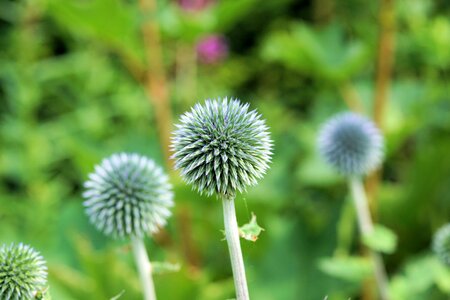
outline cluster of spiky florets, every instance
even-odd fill
[[[450,267],[450,222],[439,229],[435,234],[433,241],[433,249],[439,259],[445,264]]]
[[[343,113],[331,118],[322,128],[318,140],[318,148],[320,153],[328,163],[341,173],[348,176],[355,175],[363,175],[377,168],[382,161],[384,153],[384,142],[383,137],[373,122],[367,118],[354,113]]]
[[[271,159],[272,149],[272,142],[265,122],[256,111],[249,111],[249,104],[242,104],[238,99],[206,100],[204,104],[196,104],[191,110],[182,116],[173,137],[172,146],[176,169],[179,169],[184,180],[200,192],[209,195],[216,193],[220,195],[233,195],[238,191],[242,192],[248,186],[256,184],[258,179],[264,175]]]
[[[84,205],[91,222],[101,231],[107,235],[121,238],[131,236],[141,237],[146,233],[154,233],[166,223],[166,219],[171,215],[169,208],[173,205],[173,194],[166,174],[149,158],[135,154],[120,153],[105,159],[95,167],[95,171],[89,175],[89,179],[85,184],[86,191],[82,194],[85,199]]]
[[[47,270],[43,257],[36,251],[28,245],[20,244],[11,244],[10,246],[2,245],[0,248],[0,299],[7,300],[32,299],[35,295],[38,292],[44,288],[46,284]]]

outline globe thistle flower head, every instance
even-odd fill
[[[182,116],[172,139],[172,149],[175,162],[175,168],[180,170],[183,179],[201,193],[208,195],[215,194],[233,196],[237,191],[242,192],[248,186],[255,185],[258,179],[262,178],[268,168],[272,153],[272,142],[265,122],[256,111],[249,111],[249,104],[243,104],[237,99],[208,99],[202,104],[197,104]]]
[[[47,275],[47,268],[44,260],[42,256],[30,246],[22,244],[12,244],[10,245],[2,245],[0,248],[0,299],[11,300],[28,299],[32,299],[34,295],[45,287]]]
[[[89,180],[84,185],[86,190],[83,194],[85,210],[90,220],[100,231],[109,236],[121,238],[134,236],[141,237],[146,233],[153,233],[166,224],[166,220],[171,214],[169,209],[173,206],[173,196],[172,189],[167,176],[160,167],[156,165],[154,161],[146,157],[135,154],[120,153],[112,155],[101,162],[89,176]]]
[[[364,175],[375,169],[381,164],[384,154],[384,142],[383,137],[380,132],[372,121],[365,117],[354,113],[343,113],[334,117],[324,124],[320,132],[318,140],[318,149],[320,154],[324,157],[325,161],[341,173],[347,176],[358,175]]]
[[[438,258],[445,264],[450,267],[450,222],[442,227],[435,233],[433,241],[433,249]]]

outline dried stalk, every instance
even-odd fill
[[[145,49],[145,54],[148,66],[146,74],[145,87],[145,91],[155,110],[155,115],[160,142],[167,165],[171,168],[172,162],[170,159],[170,152],[169,148],[170,142],[170,136],[172,120],[167,81],[163,63],[161,40],[160,35],[158,22],[154,18],[157,11],[156,0],[140,0],[140,7],[143,14],[147,18],[142,27]]]

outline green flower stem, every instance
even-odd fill
[[[224,216],[225,234],[228,245],[234,280],[236,292],[237,300],[248,300],[249,296],[246,277],[244,264],[240,245],[238,228],[235,211],[234,201],[234,197],[222,196],[222,199]]]
[[[353,198],[358,220],[360,231],[363,236],[371,233],[374,228],[369,209],[366,194],[360,178],[358,177],[351,177],[349,180],[350,189],[352,193]],[[371,260],[373,261],[375,277],[377,284],[380,299],[385,300],[390,300],[388,289],[388,281],[382,257],[380,254],[370,249],[369,248]]]
[[[141,238],[133,237],[132,240],[132,246],[133,252],[139,273],[142,287],[144,292],[144,300],[156,300],[155,290],[152,275],[152,267],[147,254],[144,243]]]

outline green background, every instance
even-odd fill
[[[156,14],[145,14],[135,0],[0,0],[0,243],[24,242],[39,250],[48,261],[50,291],[54,299],[109,299],[124,291],[120,299],[141,299],[140,286],[128,242],[111,240],[96,231],[84,214],[81,195],[87,175],[103,157],[122,151],[144,154],[165,165],[153,102],[147,93],[141,71],[147,72],[146,49],[141,28],[149,20],[159,26],[171,113],[174,121],[193,104],[206,98],[233,96],[251,104],[267,121],[275,144],[273,162],[265,178],[236,199],[239,224],[247,223],[253,211],[264,230],[256,243],[241,240],[252,299],[346,300],[350,299],[373,299],[363,284],[371,274],[367,261],[363,258],[353,210],[345,180],[327,167],[316,154],[315,142],[320,124],[335,113],[356,108],[346,106],[352,98],[367,116],[373,116],[380,24],[380,1],[346,0],[280,0],[272,1],[238,0],[219,1],[198,12],[184,12],[175,2],[159,1]],[[384,256],[390,278],[390,289],[395,300],[447,300],[450,293],[450,272],[432,254],[430,248],[433,233],[450,219],[450,7],[449,1],[399,0],[393,4],[394,23],[394,63],[385,108],[381,116],[386,142],[386,157],[376,198],[378,222],[396,232],[398,244],[395,252]],[[229,299],[235,296],[226,243],[223,239],[222,204],[214,197],[201,197],[182,182],[176,172],[170,171],[176,195],[173,215],[164,231],[146,242],[151,260],[179,264],[181,270],[154,275],[158,299]],[[213,64],[199,64],[195,58],[195,44],[201,37],[214,33],[224,34],[229,44],[229,57]]]

